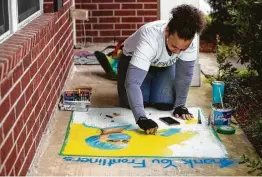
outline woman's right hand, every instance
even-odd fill
[[[158,124],[151,119],[149,119],[146,117],[140,117],[137,122],[138,126],[146,132],[146,134],[156,134],[158,128]]]

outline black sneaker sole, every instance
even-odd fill
[[[110,79],[114,80],[116,79],[116,75],[111,66],[105,54],[101,52],[97,51],[95,51],[94,54],[96,57],[101,66],[104,70],[109,78]]]

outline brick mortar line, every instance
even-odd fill
[[[47,117],[45,117],[45,119],[44,118],[39,126],[40,127],[37,132],[35,138],[34,136],[33,142],[29,150],[28,151],[28,152],[25,156],[25,160],[23,164],[22,163],[21,168],[19,172],[18,171],[18,175],[21,171],[22,168],[23,170],[23,165],[25,164],[26,158],[27,158],[32,147],[33,145],[34,147],[34,142],[35,142],[38,135],[43,124],[43,122],[44,122]],[[13,166],[12,166],[14,169],[14,166],[16,163],[18,159],[19,158],[17,158]],[[68,59],[70,55],[70,53],[65,57]],[[21,154],[22,150],[20,151],[18,156]],[[51,90],[48,95],[48,97],[51,93]],[[51,76],[49,81],[50,82],[51,80]],[[61,70],[59,74],[63,71]],[[39,118],[40,114],[39,116],[38,114],[38,120]],[[42,108],[40,112],[42,111],[43,107]],[[51,102],[52,102],[54,98],[53,98]],[[36,121],[34,125],[37,123]],[[31,134],[32,129],[30,132]],[[25,144],[24,142],[23,147]],[[60,60],[59,64],[61,62]],[[64,66],[66,64],[65,62]],[[56,81],[58,79],[57,77]],[[53,85],[52,89],[54,87]],[[41,137],[40,140],[41,142]],[[73,43],[72,41],[71,43]],[[68,66],[70,66],[69,64]],[[57,90],[56,91],[57,93]],[[53,113],[53,110],[52,111]]]
[[[18,154],[16,159],[12,166],[12,170],[14,170],[15,167],[14,167],[18,159],[18,158],[22,152],[27,140],[28,140],[28,137],[30,136],[27,136],[23,144],[21,150],[16,154]],[[27,154],[25,154],[25,160],[26,162],[26,157],[27,157],[32,147],[33,145],[34,147],[35,140],[40,130],[40,126],[42,125],[39,125],[39,128],[35,137],[33,138],[32,143],[29,149],[28,150]],[[34,127],[37,123],[38,125],[38,120],[40,117],[40,113],[35,120],[35,121],[32,127]],[[27,129],[26,123],[29,121],[27,121],[22,129],[22,131],[21,132]],[[28,134],[32,134],[30,133],[34,130],[32,129],[31,129]],[[42,107],[40,111],[40,112],[42,111],[44,107]],[[9,175],[13,172],[11,171],[10,171]],[[17,143],[18,139],[17,139],[15,143]],[[3,163],[3,164],[7,162],[6,161],[4,162]],[[15,148],[14,146],[12,150]],[[8,159],[8,158],[10,155],[6,158]],[[30,117],[32,114],[31,112]],[[20,132],[19,137],[21,134]]]
[[[64,18],[62,17],[67,13],[68,13],[69,10],[70,12],[70,7],[63,13],[65,14],[61,15],[62,16],[58,18],[55,23],[56,24],[62,19],[60,18]],[[67,4],[69,1],[67,1],[63,6]],[[69,16],[70,18],[70,15]]]
[[[46,48],[46,46],[36,57],[28,67],[23,73],[20,77],[21,78],[23,77],[25,72],[31,67],[41,54],[43,53]],[[10,93],[21,79],[20,80],[18,79],[12,86],[10,89],[5,95],[2,99],[2,101],[8,97],[8,93]],[[9,70],[9,73],[7,77],[13,74],[15,69],[18,67],[14,67],[10,72]],[[17,63],[15,64],[18,66],[21,64],[23,64],[23,60],[21,58],[20,61]],[[50,43],[53,38],[51,38],[47,45]],[[1,102],[0,102],[1,105],[3,103]],[[42,38],[43,39],[45,36]]]
[[[67,52],[69,47],[66,49],[66,53]],[[29,118],[32,114],[32,111],[29,116]],[[51,76],[48,82],[48,84],[50,80],[51,80]],[[25,126],[21,129],[23,129],[27,126],[23,125]],[[20,134],[19,133],[18,138],[21,134],[21,131]],[[55,60],[51,63],[53,64]],[[37,88],[41,85],[39,84]],[[22,112],[26,109],[24,108]],[[22,113],[18,116],[20,117]],[[29,121],[27,120],[25,124]],[[42,79],[40,83],[41,83],[43,79]],[[28,105],[27,103],[25,107]],[[56,57],[57,59],[58,54]],[[31,95],[30,100],[32,97]],[[37,103],[40,101],[38,99],[38,102]],[[60,60],[59,64],[61,62]],[[56,69],[58,67],[57,65]],[[35,105],[34,109],[36,107]],[[51,66],[50,64],[50,66],[49,69]],[[17,142],[16,140],[15,143]],[[71,31],[71,33],[72,33],[72,32]],[[69,37],[68,36],[68,38],[69,38]],[[67,40],[66,39],[66,41],[67,41]],[[65,41],[65,43],[66,43],[66,42]],[[53,72],[53,74],[54,74],[54,73]],[[46,74],[45,73],[45,75],[46,75]],[[46,88],[46,87],[45,86],[45,88]],[[35,92],[34,91],[34,93],[35,93]],[[43,94],[43,93],[42,92],[42,94]],[[38,104],[36,104],[36,105],[37,105]],[[42,110],[42,109],[41,108],[41,110]],[[41,112],[41,111],[40,110],[40,112]],[[13,128],[12,127],[12,129],[13,129]]]
[[[51,103],[48,108],[48,110],[51,106]],[[52,102],[54,99],[54,98],[50,101]],[[68,57],[70,54],[69,52]],[[62,71],[61,69],[60,73]],[[64,63],[64,65],[65,65],[65,64]],[[53,85],[53,87],[54,87],[54,86]],[[56,89],[56,91],[57,91],[57,90]],[[60,100],[60,97],[59,98]]]
[[[117,31],[135,31],[138,29],[114,29]],[[104,31],[102,32],[107,31],[111,31],[111,29],[100,29],[102,30],[98,29],[96,30],[89,30],[89,32],[92,31],[92,32],[95,31]],[[76,30],[77,32],[81,32],[83,30]]]
[[[8,75],[7,76],[11,75],[19,64],[22,63],[22,58],[18,60],[21,60],[15,64],[17,65],[11,70],[10,70]],[[33,62],[41,55],[46,48],[46,47],[38,54]],[[53,20],[54,20],[54,19],[50,17],[49,21],[50,20],[51,21],[47,22],[46,21],[46,25],[48,25],[48,23]],[[68,10],[57,20],[58,22],[61,18],[62,17],[65,15]],[[28,37],[30,40],[31,41],[33,40],[32,37]],[[7,93],[5,96],[5,97],[2,98],[3,101],[7,96]],[[40,42],[45,36],[37,43],[37,46]],[[60,28],[65,25],[63,24],[59,29],[58,31],[62,29]],[[34,30],[35,29],[29,29],[27,30],[33,31],[34,31]],[[21,34],[21,36],[29,36],[25,34],[26,35]],[[35,36],[38,35],[34,33],[33,35]],[[40,26],[43,28],[45,28],[45,26]],[[35,33],[36,31],[38,34],[38,30],[35,30]],[[49,42],[53,39],[52,37]],[[32,64],[27,67],[29,68]],[[17,81],[16,83],[13,85],[16,85]],[[36,46],[35,44],[34,48]],[[0,82],[1,84],[2,82],[2,81]],[[33,48],[32,46],[31,49]],[[17,46],[19,46],[18,44]],[[22,48],[24,48],[23,46]],[[1,105],[1,101],[0,103]],[[55,23],[56,25],[56,22]]]
[[[96,22],[92,22],[90,23],[86,23],[92,25],[93,24],[97,25],[98,24],[102,24],[100,25],[107,24],[124,24],[127,25],[125,24],[129,25],[130,24],[130,22],[126,22],[120,23],[120,22],[102,23]],[[132,18],[137,17],[143,17],[141,18],[145,17],[149,17],[147,16],[125,16],[125,18],[130,18],[128,17]],[[135,23],[131,23],[131,24],[140,24],[145,22],[133,22]],[[82,23],[77,22],[76,25],[82,25]],[[148,16],[151,17],[156,17],[156,15],[154,16]],[[103,18],[105,18],[104,15]]]
[[[136,4],[134,5],[139,4],[154,4],[155,5],[156,4],[157,6],[157,2],[139,2],[135,1],[137,2],[104,2],[96,3],[97,5],[101,4],[105,5],[106,4],[111,4],[109,5],[114,4],[133,4],[131,5]],[[77,2],[76,5],[90,5],[94,4],[94,2]]]
[[[29,86],[30,84],[28,84],[24,90],[23,92],[22,90],[22,92],[17,100],[10,109],[6,116],[3,120],[0,125],[1,126],[3,125],[4,121],[6,121],[7,118],[11,111],[15,106],[14,106],[22,96],[23,94],[24,96],[25,91]],[[16,121],[17,123],[17,121],[21,115],[28,104],[30,102],[27,102],[23,109],[22,109],[20,114],[17,118]],[[62,47],[60,49],[55,58],[57,57],[62,50],[62,49],[65,44],[65,42]],[[1,147],[2,147],[4,143],[7,139],[6,137],[1,144],[0,148]],[[45,64],[46,60],[39,68],[38,73],[44,64]],[[36,76],[36,74],[32,79],[31,77],[31,82],[29,83],[31,83]],[[9,136],[11,131],[5,136],[7,137]],[[72,24],[70,24],[66,31],[69,29]],[[66,41],[71,37],[70,34],[66,40]],[[49,52],[51,53],[46,57],[48,58],[51,54],[53,52]],[[42,79],[39,84],[37,88],[38,88],[40,84],[43,79]],[[30,98],[31,99],[33,94],[35,93],[34,91]],[[14,126],[15,124],[16,126],[16,123],[15,123],[12,128],[13,130]],[[54,47],[52,51],[55,50],[55,47]],[[50,41],[49,43],[45,46],[49,45]],[[60,39],[57,41],[60,41],[61,37]],[[24,75],[23,73],[22,77]],[[53,63],[55,60],[52,62]],[[46,76],[46,73],[45,74]]]
[[[20,77],[21,78],[25,75],[25,74],[36,61],[37,63],[37,58],[42,54],[47,47],[55,37],[57,34],[53,36],[50,40],[45,46],[45,47],[38,56],[37,56],[23,73]],[[18,79],[13,85],[6,95],[2,98],[2,102],[0,102],[0,104],[2,104],[4,99],[6,99],[16,86],[21,80],[21,79]],[[2,123],[3,122],[4,122],[8,115],[10,114],[11,110],[14,106],[15,105],[13,105],[0,124],[1,127]],[[59,28],[58,32],[59,31],[64,27],[66,23],[65,23]],[[57,40],[59,41],[61,40],[65,33]],[[66,30],[67,31],[72,24],[72,21],[69,26]],[[53,51],[58,44],[57,42],[57,45],[55,45],[52,51]],[[51,54],[52,53],[51,51],[47,57],[48,58]],[[42,67],[45,62],[41,65],[40,69]],[[36,75],[32,78],[31,79],[32,82],[33,78],[35,78]],[[19,64],[22,63],[22,59],[19,63]],[[11,75],[14,72],[10,72]],[[24,89],[27,89],[28,85],[27,87]],[[16,100],[15,104],[17,102]],[[60,51],[59,49],[59,51],[58,54]],[[20,96],[19,99],[21,96],[20,94]],[[18,101],[18,98],[17,99]]]
[[[6,168],[2,168],[1,170],[0,168],[0,171],[3,171],[5,176],[6,174]]]
[[[5,70],[9,71],[7,70],[9,70],[9,66],[10,65],[10,68],[12,67],[14,61],[12,56],[12,60],[10,62],[10,64],[9,63],[9,61],[10,59],[6,58],[4,58],[0,57],[0,60],[1,64],[5,65],[4,66],[2,72],[4,73],[3,78],[6,78],[4,76],[6,72]],[[3,83],[4,79],[0,81],[0,84]],[[6,55],[7,57],[9,56],[7,55]],[[6,64],[6,68],[5,66]]]
[[[15,147],[14,145],[13,147],[9,152],[9,153],[6,158],[4,162],[3,161],[3,165],[8,159],[8,158],[10,155],[12,151]],[[26,126],[29,120],[27,118],[27,120],[24,124],[22,129],[20,130],[23,130],[28,126]],[[28,102],[19,116],[20,118],[21,116],[21,115],[25,109],[28,104]],[[28,135],[22,146],[23,148],[25,144],[29,136]],[[39,99],[35,105],[32,109],[34,109],[39,101],[41,100]],[[22,147],[20,151],[18,154],[18,156],[20,155],[23,149]],[[54,73],[53,74],[48,81],[48,83],[50,82],[52,77],[53,77]],[[55,61],[56,60],[54,60],[48,69],[50,69],[52,65]],[[70,46],[68,46],[66,50],[66,53],[70,48]],[[14,141],[14,144],[16,144],[18,140],[18,139]],[[20,137],[22,131],[20,131],[19,135],[17,136]],[[47,97],[47,99],[50,94],[52,92],[50,91]],[[38,122],[36,121],[35,121],[33,126],[32,127],[34,127],[34,125]],[[41,112],[44,107],[43,106],[39,112]],[[39,114],[36,120],[38,120],[38,119],[40,115],[41,114]],[[31,112],[29,116],[29,117],[31,116],[33,112]],[[32,128],[29,133],[28,133],[29,135],[32,131]],[[70,54],[70,53],[65,57],[67,58]],[[39,84],[36,90],[39,88],[40,84]],[[17,123],[15,123],[11,129],[13,129],[15,124]],[[1,148],[3,146],[4,142],[4,140],[2,144]],[[59,65],[60,64],[58,64],[56,68],[57,69]],[[46,84],[45,90],[46,88],[48,84]],[[16,161],[13,163],[15,164],[17,160],[16,158]],[[56,55],[56,59],[57,57],[59,55]],[[62,73],[62,69],[59,73],[59,75],[61,71]],[[45,75],[45,77],[47,73],[46,71]],[[44,80],[42,79],[40,83]],[[42,96],[44,92],[40,95]],[[61,62],[62,61],[61,59],[59,63]],[[55,81],[58,79],[57,77]],[[64,42],[66,43],[67,40]],[[53,84],[52,89],[54,86]],[[30,100],[32,97],[31,95]],[[0,172],[2,169],[1,167]],[[70,35],[69,37],[67,39],[69,39]],[[53,97],[52,101],[54,99]],[[8,136],[10,134],[9,132]],[[28,152],[29,153],[30,149]],[[28,155],[27,153],[26,155]]]
[[[26,48],[21,44],[4,44],[7,45],[9,47],[14,49],[17,50],[17,48],[15,47],[11,47],[11,45],[14,46],[14,45],[18,47],[19,47],[20,50],[22,50]],[[17,65],[13,67],[12,70],[9,71],[9,74],[7,74],[7,77],[17,68],[15,67],[21,63],[21,61],[21,59],[15,58],[16,60],[20,60],[20,61],[17,61],[19,62],[13,60],[10,62],[15,62],[16,64]],[[34,38],[37,34],[35,33],[39,33],[40,35],[39,30],[34,29],[30,28],[31,29],[27,29],[34,32]],[[17,34],[19,35],[18,37],[22,36],[20,37],[24,38],[26,38],[24,37],[29,35],[25,34]],[[28,37],[27,36],[27,40],[29,38],[30,40],[29,44],[30,43],[32,43],[33,39],[33,37]],[[42,24],[42,28],[45,28],[48,24],[46,21],[46,24],[43,26]],[[50,20],[49,22],[54,19],[52,18],[48,19]],[[35,24],[29,23],[30,26],[30,24],[33,25]],[[36,47],[34,46],[30,48]],[[25,56],[28,54],[27,52]],[[7,55],[8,57],[11,55]],[[42,37],[41,41],[43,39]],[[28,42],[29,41],[25,42],[28,43]],[[14,52],[17,53],[17,51]],[[12,58],[14,58],[13,55]],[[2,82],[2,81],[0,82],[1,84]],[[32,36],[31,34],[30,36]],[[15,56],[16,58],[16,55]]]
[[[64,1],[63,6],[65,6],[68,2],[69,4],[71,0],[69,0],[65,2]]]
[[[143,15],[139,15],[135,14],[137,15],[125,15],[127,16],[119,15],[105,16],[94,16],[97,18],[101,18],[99,17],[106,18],[110,17],[109,18],[111,17],[122,18],[127,18],[131,17],[129,18],[138,17],[153,17],[157,15],[149,15],[151,16],[147,15],[148,16]],[[128,23],[127,21],[126,23]],[[79,24],[78,22],[77,24]]]
[[[27,159],[31,150],[34,145],[36,139],[41,129],[41,127],[42,127],[45,120],[48,117],[45,117],[45,119],[43,119],[39,127],[40,127],[37,132],[35,138],[34,136],[33,142],[29,149],[27,154],[25,155],[25,159],[22,165],[21,166],[20,170],[19,170],[18,174],[20,174]],[[17,158],[13,166],[12,167],[13,169],[16,162],[17,162],[18,158]],[[68,58],[70,55],[70,53],[69,53],[66,58]],[[59,87],[58,87],[56,91],[55,90],[55,94],[57,92]],[[58,75],[63,71],[61,69]],[[59,79],[57,76],[55,83],[57,80],[58,79]],[[51,93],[51,90],[48,95],[48,97]],[[56,98],[53,98],[51,102],[55,99]],[[22,151],[22,150],[18,153],[20,154]],[[40,116],[41,115],[38,115],[38,119]],[[30,132],[31,134],[32,130],[32,128]],[[50,79],[49,81],[51,81],[51,76]],[[34,125],[37,123],[36,121]],[[23,147],[25,144],[24,142]],[[60,60],[59,64],[61,62]],[[62,83],[61,81],[60,85]],[[54,87],[53,85],[52,89]],[[43,108],[42,106],[42,108],[41,111]],[[52,111],[53,113],[53,110]]]

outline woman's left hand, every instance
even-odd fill
[[[181,118],[189,120],[193,118],[193,114],[191,114],[185,106],[178,106],[180,107],[176,107],[173,113],[174,116],[177,117],[181,117]]]

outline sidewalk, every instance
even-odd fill
[[[216,57],[214,53],[199,53],[199,61],[201,65],[201,70],[204,74],[205,75],[214,75],[218,73],[218,69],[219,65],[216,60]],[[234,67],[241,69],[241,68],[245,68],[245,66],[240,64],[241,63],[237,63],[237,59],[230,59],[229,62],[231,62]]]
[[[71,112],[58,111],[57,107],[50,121],[45,134],[42,139],[33,162],[29,170],[28,175],[36,176],[40,175],[51,176],[83,175],[88,176],[100,175],[115,176],[146,176],[150,175],[159,176],[192,175],[209,176],[226,175],[241,176],[246,175],[247,169],[245,165],[239,165],[237,164],[226,168],[222,168],[216,164],[204,165],[198,165],[197,167],[177,168],[164,168],[160,165],[149,165],[144,168],[134,168],[128,164],[121,164],[111,167],[79,162],[64,161],[62,156],[59,156],[58,154],[62,146]],[[76,87],[89,86],[93,88],[92,101],[92,107],[99,107],[118,106],[117,89],[116,81],[111,81],[107,79],[105,74],[100,65],[86,65],[84,66],[72,66],[72,70],[67,79],[65,89],[75,88]],[[219,135],[225,145],[230,155],[230,158],[237,159],[244,154],[252,157],[257,156],[252,146],[243,133],[240,128],[237,128],[236,134],[228,136],[224,135]],[[202,74],[202,83],[201,87],[194,87],[190,89],[187,106],[198,106],[202,108],[207,116],[210,112],[211,94],[211,86],[205,82],[205,79]],[[150,159],[146,159],[146,161],[150,161]]]

